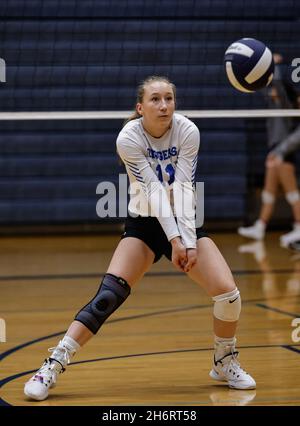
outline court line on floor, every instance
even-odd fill
[[[284,348],[297,353],[298,354],[300,354],[300,348],[298,349],[294,346],[298,346],[296,345],[283,345],[283,349]]]
[[[287,315],[295,318],[299,318],[300,317],[300,313],[293,313],[279,309],[275,307],[271,307],[267,305],[260,303],[256,303],[256,307],[257,306],[264,309],[273,311],[277,313],[284,314],[282,315]]]
[[[110,324],[122,321],[132,320],[137,319],[159,315],[185,311],[197,309],[210,308],[213,304],[206,304],[204,305],[191,305],[183,307],[163,310],[125,317],[118,318],[106,321],[106,324]],[[26,347],[31,345],[53,337],[56,337],[67,332],[64,330],[59,332],[29,341],[8,350],[0,354],[0,361],[13,353]],[[264,298],[258,298],[260,299],[243,300],[243,304],[255,303],[266,299]],[[267,305],[256,303],[256,306],[270,309]],[[279,312],[287,315],[298,317],[293,314],[282,311]],[[268,300],[274,300],[281,299],[284,297],[280,296],[280,297],[270,299],[269,297]],[[295,296],[285,296],[284,298],[295,298]],[[274,307],[273,310],[277,310]]]
[[[254,304],[257,302],[268,300],[269,301],[273,301],[287,299],[291,299],[296,300],[294,299],[300,298],[300,294],[298,295],[290,295],[292,296],[282,295],[274,297],[262,297],[254,299],[246,299],[248,300],[242,299],[242,301],[243,305],[252,303]],[[73,312],[75,311],[73,309],[57,308],[53,308],[49,309],[43,309],[43,312],[58,312],[62,310],[62,309],[66,312],[70,311]],[[22,310],[23,313],[29,314],[33,314],[37,312],[41,311],[36,309],[31,309],[29,310]],[[10,314],[15,312],[16,311],[5,310],[1,310],[1,314]],[[195,308],[208,307],[212,307],[212,303],[208,305],[195,305]],[[129,309],[131,310],[136,309],[141,309],[140,305],[139,307],[133,306],[135,307],[127,308],[123,308],[124,310],[125,311]],[[147,307],[147,309],[154,309],[154,307],[150,306],[152,307]],[[185,309],[188,307],[183,307],[185,308],[174,308],[177,309]],[[119,321],[119,319],[117,320],[112,320],[115,321]],[[0,361],[1,359],[1,353],[0,355]],[[128,317],[128,319],[130,318],[132,317]]]
[[[211,303],[207,305],[194,305],[186,307],[171,309],[160,311],[143,314],[120,318],[115,319],[107,322],[107,323],[111,323],[142,318],[158,315],[164,314],[195,309],[206,308],[211,307]],[[41,341],[64,334],[66,331],[66,330],[56,333],[33,340],[17,346],[1,354],[0,355],[0,360],[2,360],[13,353],[26,347],[34,344]],[[296,316],[294,314],[274,308],[269,307],[266,305],[257,303],[256,306],[261,307],[265,309],[270,309],[282,314],[292,316]],[[280,347],[291,350],[295,352],[300,353],[297,349],[293,349],[296,345],[272,345],[263,347]],[[0,380],[0,388],[6,383],[6,379]],[[9,405],[4,399],[2,404],[2,400],[0,397],[0,405]],[[12,381],[15,378],[20,377],[19,375],[13,375],[15,376],[10,376]],[[256,348],[260,346],[244,346],[247,348]],[[33,370],[20,375],[29,374],[37,370]],[[93,362],[93,360],[89,360],[85,361],[80,361],[80,363],[89,362]],[[251,302],[253,303],[253,300],[249,301],[245,301],[244,303]],[[117,358],[129,357],[125,355],[126,356],[120,356]],[[133,356],[142,356],[140,354]],[[107,360],[105,359],[96,359],[99,360]],[[185,351],[192,351],[190,350],[182,350]],[[255,300],[261,300],[260,298]]]
[[[55,274],[33,275],[4,275],[0,276],[0,281],[5,281],[46,280],[72,279],[98,278],[102,277],[106,274],[102,272],[96,272],[94,273],[89,273],[67,274]],[[149,272],[145,274],[145,277],[154,276],[176,276],[183,275],[183,272],[173,271],[166,271],[164,272]],[[258,275],[266,273],[259,270],[232,270],[233,275]],[[276,274],[281,274],[300,273],[300,269],[286,269],[270,270],[266,272]]]
[[[166,351],[151,352],[135,354],[131,354],[100,358],[97,358],[86,360],[74,362],[69,364],[68,368],[73,365],[77,365],[87,363],[99,362],[104,361],[112,361],[117,359],[121,359],[150,356],[184,353],[197,352],[211,351],[214,349],[210,347],[210,348],[187,349]],[[283,348],[287,349],[294,350],[300,353],[300,348],[299,351],[294,349],[290,349],[291,345],[248,345],[244,346],[240,346],[239,349],[250,349],[273,348]],[[10,376],[4,379],[0,380],[0,388],[6,384],[25,375],[34,373],[37,369],[33,369]],[[13,406],[10,404],[2,398],[0,396],[0,406]],[[292,347],[300,346],[300,345],[293,345]]]
[[[122,321],[126,321],[159,315],[166,314],[183,311],[205,308],[211,307],[211,303],[207,305],[192,305],[179,308],[170,309],[153,312],[125,317],[118,318],[106,321],[106,324],[110,324]],[[13,353],[26,347],[44,340],[64,334],[68,330],[63,330],[63,331],[46,336],[33,340],[17,346],[6,351],[0,354],[0,362],[5,358]]]

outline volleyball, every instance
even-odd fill
[[[251,38],[243,38],[231,44],[227,49],[224,56],[224,60],[227,76],[232,86],[242,92],[251,93],[268,86],[272,81],[274,69],[273,55],[269,48],[261,41]]]

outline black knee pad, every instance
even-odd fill
[[[106,274],[103,279],[99,289],[95,297],[77,313],[75,320],[79,321],[85,325],[92,333],[96,334],[101,326],[110,315],[126,300],[130,293],[131,288],[126,281],[120,277],[117,277],[111,274]]]

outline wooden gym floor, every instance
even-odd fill
[[[59,377],[58,386],[52,390],[48,400],[40,402],[28,401],[23,394],[23,385],[45,358],[49,347],[53,347],[62,336],[77,311],[95,294],[119,236],[69,236],[0,238],[1,267],[0,280],[0,317],[6,321],[7,333],[6,343],[0,343],[1,357],[0,381],[1,391],[0,405],[46,406],[67,405],[242,405],[300,405],[300,343],[292,340],[292,332],[299,337],[291,323],[294,318],[300,318],[300,255],[279,247],[277,233],[268,233],[265,243],[252,243],[232,234],[211,235],[231,267],[242,296],[243,308],[238,331],[238,343],[241,365],[253,375],[257,382],[257,389],[248,391],[229,390],[226,385],[216,383],[209,378],[212,356],[211,301],[200,288],[179,272],[165,258],[156,264],[133,291],[124,305],[114,313],[100,331],[75,357],[65,373]]]

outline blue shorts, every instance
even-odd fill
[[[164,254],[170,261],[172,256],[172,247],[165,234],[157,218],[155,217],[143,217],[139,216],[134,218],[135,217],[128,216],[125,221],[125,231],[122,236],[121,239],[128,237],[133,237],[137,238],[141,240],[151,249],[155,256],[154,263],[157,262]],[[196,233],[197,239],[204,237],[208,237],[208,234],[201,228],[196,228]]]

